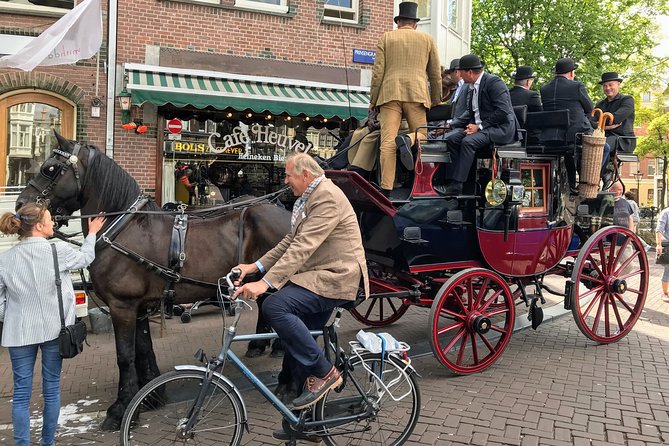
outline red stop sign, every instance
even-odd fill
[[[173,134],[177,134],[181,132],[183,127],[182,124],[181,120],[175,118],[170,120],[167,123],[167,128],[169,132]]]

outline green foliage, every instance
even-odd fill
[[[641,158],[649,154],[658,157],[669,155],[669,140],[668,136],[669,128],[669,113],[665,113],[651,121],[648,127],[648,132],[647,136],[641,137],[638,142],[636,152],[639,156]]]
[[[655,86],[669,65],[666,60],[661,60],[650,54],[656,43],[657,26],[654,17],[669,12],[667,0],[498,0],[473,0],[472,39],[472,51],[481,56],[486,63],[489,71],[507,79],[517,65],[530,64],[538,74],[537,85],[542,85],[552,79],[555,60],[561,57],[572,57],[580,66],[576,73],[577,77],[586,84],[594,101],[603,96],[598,83],[603,72],[616,71],[626,78],[622,90],[628,94],[644,92]]]

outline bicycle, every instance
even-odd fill
[[[283,416],[282,425],[290,438],[285,444],[293,446],[304,435],[319,438],[327,445],[362,444],[402,445],[408,440],[418,420],[420,409],[420,394],[416,380],[416,373],[406,355],[409,346],[401,342],[398,350],[372,354],[356,341],[349,342],[350,355],[339,347],[336,332],[343,310],[353,308],[354,302],[344,308],[336,308],[334,322],[322,330],[310,332],[315,336],[323,336],[327,355],[342,373],[343,383],[339,388],[329,392],[314,406],[298,411],[293,411],[277,398],[271,390],[254,375],[230,348],[232,342],[277,339],[276,333],[237,335],[236,329],[243,309],[252,307],[240,297],[234,300],[229,298],[236,288],[233,283],[238,276],[238,271],[233,271],[219,280],[219,299],[226,300],[234,320],[224,331],[220,353],[209,361],[200,349],[195,356],[207,366],[181,365],[146,384],[134,397],[127,408],[121,426],[121,446],[181,444],[240,445],[245,428],[249,433],[249,422],[243,397],[235,386],[222,372],[226,363],[231,362],[253,386]],[[221,283],[224,279],[227,284],[227,294],[223,293]]]

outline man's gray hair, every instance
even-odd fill
[[[299,174],[306,171],[315,177],[323,175],[324,171],[312,157],[306,153],[295,153],[287,158],[286,162],[291,161],[293,164],[293,168],[294,172]]]

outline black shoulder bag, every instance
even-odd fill
[[[55,245],[51,243],[55,275],[55,281],[58,295],[60,319],[61,323],[61,330],[59,336],[59,350],[61,358],[73,358],[83,351],[83,345],[86,339],[87,333],[87,328],[85,322],[79,318],[73,325],[65,325],[64,313],[62,295],[61,281],[59,271],[57,254]]]
[[[669,264],[669,241],[664,241],[664,239],[661,243],[662,249],[662,254],[657,256],[656,260],[656,264],[659,264],[664,265]]]

